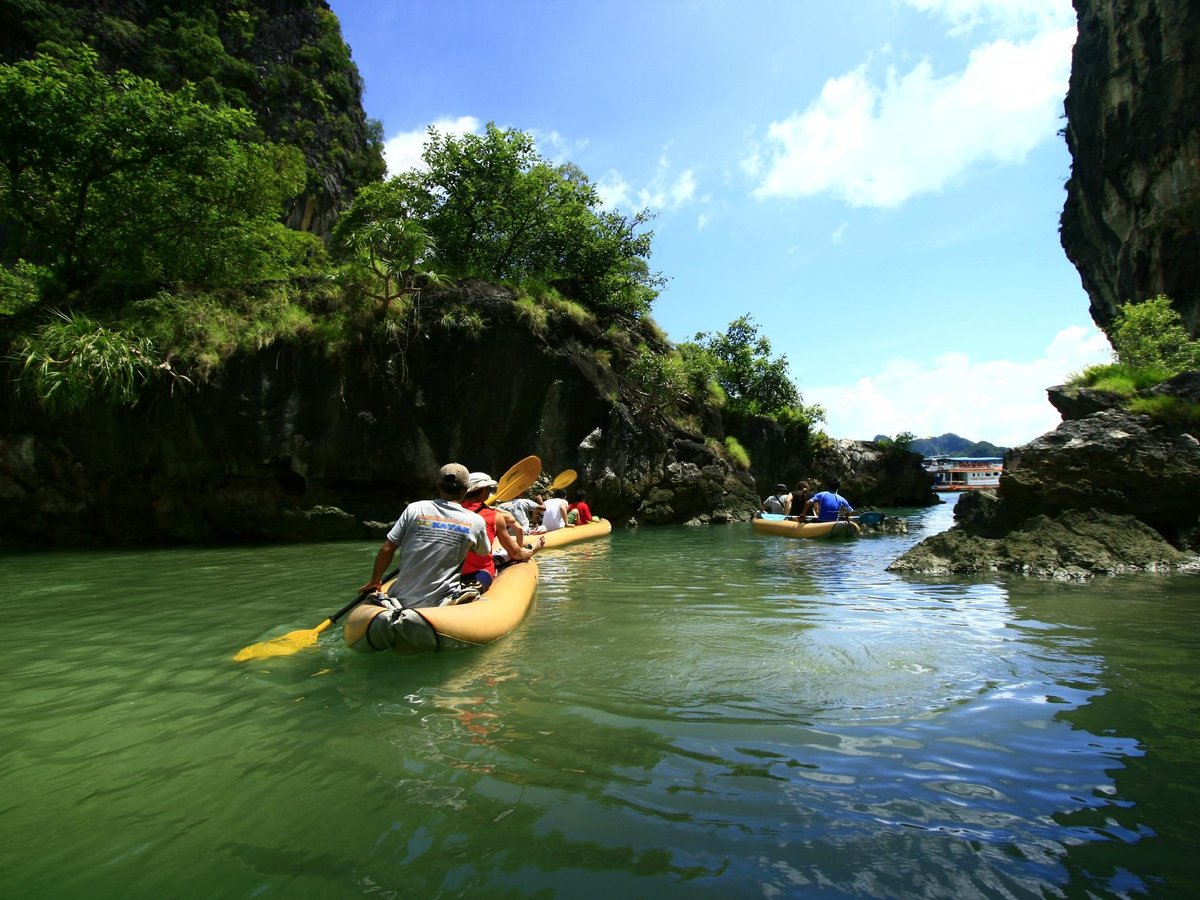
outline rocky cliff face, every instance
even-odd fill
[[[393,340],[364,345],[337,364],[316,345],[277,345],[248,358],[236,358],[205,386],[161,391],[128,411],[93,410],[63,423],[0,394],[0,544],[129,543],[367,538],[386,530],[406,502],[429,495],[432,473],[449,459],[498,475],[531,452],[541,457],[548,475],[573,467],[594,511],[620,523],[652,524],[721,522],[748,519],[761,500],[752,474],[736,470],[722,454],[722,435],[703,435],[678,424],[637,416],[621,393],[621,381],[596,348],[602,339],[600,326],[563,319],[542,337],[518,319],[510,290],[468,281],[452,290],[429,293],[422,299],[431,323],[402,345]],[[814,471],[835,473],[864,492],[852,495],[856,505],[891,501],[870,496],[868,486],[889,484],[889,471],[864,444],[837,442],[838,453],[813,461]],[[436,325],[438,304],[470,306],[488,325],[478,333],[439,334]],[[720,429],[719,417],[704,426]]]
[[[440,334],[431,323],[403,346],[389,341],[360,347],[345,366],[329,361],[318,346],[280,346],[231,362],[211,382],[196,389],[158,393],[130,411],[92,411],[63,424],[12,401],[0,411],[8,430],[0,440],[0,540],[10,543],[54,543],[80,540],[112,543],[265,539],[327,539],[371,536],[393,521],[406,501],[430,495],[432,475],[440,464],[452,459],[499,476],[516,460],[535,452],[550,473],[576,467],[595,511],[619,521],[673,522],[747,514],[758,505],[751,478],[735,472],[701,436],[637,422],[618,396],[618,380],[589,348],[598,336],[586,327],[559,322],[551,343],[516,320],[510,291],[471,281],[453,292],[452,303],[467,303],[489,322],[483,333]]]
[[[1074,0],[1080,26],[1067,101],[1067,139],[1073,162],[1061,230],[1062,245],[1079,271],[1097,324],[1107,329],[1121,304],[1165,294],[1171,297],[1193,336],[1200,334],[1200,5],[1194,0]],[[920,543],[893,564],[894,571],[966,574],[1001,571],[1080,579],[1099,573],[1190,570],[1197,566],[1200,474],[1200,373],[1187,373],[1143,393],[1144,408],[1158,410],[1154,416],[1133,413],[1122,398],[1089,389],[1063,386],[1049,389],[1050,399],[1065,419],[1059,428],[1008,454],[998,493],[969,494],[958,501],[955,527]]]
[[[1096,323],[1107,330],[1120,304],[1165,294],[1171,297],[1193,336],[1200,335],[1200,14],[1196,0],[1075,0],[1079,27],[1066,106],[1066,136],[1073,162],[1061,224],[1062,247],[1080,272]]]

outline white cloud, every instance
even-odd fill
[[[408,171],[424,169],[422,151],[428,138],[427,127],[417,130],[400,133],[386,140],[384,147],[384,157],[389,177]],[[431,123],[430,127],[437,129],[440,133],[454,135],[477,134],[482,132],[482,123],[478,118],[471,116],[463,116],[456,119],[443,118]]]
[[[908,430],[920,438],[951,432],[975,441],[984,440],[1004,446],[1017,446],[1057,427],[1061,419],[1046,397],[1046,387],[1064,382],[1068,376],[1089,365],[1112,361],[1107,337],[1093,327],[1071,326],[1057,333],[1038,360],[1026,361],[997,360],[973,361],[963,353],[949,352],[927,363],[903,359],[890,361],[880,373],[865,376],[850,386],[801,386],[806,403],[820,403],[827,411],[826,432],[837,438],[871,439],[878,434],[895,435]]]
[[[1070,0],[903,0],[907,5],[921,11],[938,15],[952,23],[951,34],[964,34],[978,27],[990,27],[1006,37],[1015,37],[1072,26],[1076,19]]]
[[[895,207],[917,194],[938,190],[974,166],[985,163],[1018,164],[1037,144],[1056,134],[1068,80],[1076,27],[1055,17],[1020,16],[1018,12],[1034,6],[1021,0],[1002,16],[1003,5],[962,0],[908,0],[922,10],[939,12],[955,23],[1003,23],[1015,33],[1018,22],[1035,22],[1041,30],[1023,39],[998,38],[974,47],[963,71],[938,76],[930,60],[923,59],[905,73],[889,66],[882,81],[871,76],[867,62],[843,76],[830,79],[806,110],[769,125],[766,147],[751,147],[741,164],[747,174],[764,173],[753,192],[757,198],[833,195],[854,206]]]
[[[706,212],[702,212],[697,218],[697,230],[699,231],[704,229],[709,223],[712,217],[710,213]]]
[[[662,210],[676,210],[692,204],[707,204],[712,198],[708,195],[697,197],[697,178],[691,168],[674,175],[669,157],[665,153],[660,157],[653,176],[647,184],[635,189],[619,172],[611,171],[597,182],[596,186],[603,206],[608,209],[636,206],[641,209]],[[707,217],[702,217],[697,227],[702,228],[708,221]]]
[[[611,210],[621,207],[629,207],[631,198],[631,187],[620,174],[615,171],[611,171],[595,183],[601,205],[605,208]]]
[[[831,243],[840,244],[844,241],[846,232],[847,232],[849,226],[847,222],[841,222],[834,230],[830,236]]]

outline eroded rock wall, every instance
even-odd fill
[[[1072,156],[1072,171],[1061,221],[1061,244],[1080,274],[1095,323],[1107,330],[1120,304],[1165,294],[1171,297],[1193,336],[1200,335],[1200,4],[1194,0],[1075,0],[1079,28],[1066,104],[1066,140]]]
[[[621,398],[619,381],[593,350],[599,329],[559,323],[553,333],[540,336],[515,319],[512,292],[480,282],[466,282],[450,298],[480,311],[488,325],[480,332],[416,334],[402,346],[387,340],[364,346],[338,363],[313,344],[284,344],[229,362],[211,382],[195,388],[158,391],[131,410],[90,409],[63,422],[0,395],[0,543],[25,544],[334,539],[374,536],[393,521],[406,502],[429,495],[435,469],[450,459],[497,476],[531,452],[541,457],[548,474],[574,467],[596,513],[621,521],[660,523],[747,518],[758,503],[750,476],[737,473],[705,436],[636,419]]]

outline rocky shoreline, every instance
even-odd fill
[[[998,492],[974,492],[959,499],[952,529],[921,542],[889,566],[889,571],[914,574],[955,575],[1007,572],[1063,579],[1142,572],[1200,572],[1200,518],[1196,500],[1200,493],[1200,442],[1189,425],[1160,421],[1125,410],[1122,398],[1060,385],[1048,390],[1050,400],[1065,418],[1062,426],[1007,454]],[[1200,394],[1200,373],[1186,373],[1144,393],[1172,396],[1191,404]]]

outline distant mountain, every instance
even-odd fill
[[[1002,457],[1009,448],[998,446],[986,441],[975,442],[952,433],[947,433],[940,436],[914,439],[911,445],[911,450],[924,456],[954,456],[974,458],[985,457]],[[875,440],[890,440],[889,436],[877,435]]]

